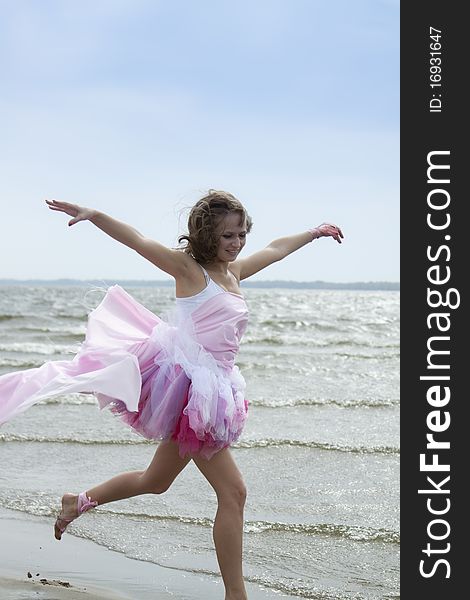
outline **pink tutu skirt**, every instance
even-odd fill
[[[107,407],[143,437],[154,440],[176,440],[181,457],[198,455],[209,460],[218,450],[229,446],[239,438],[246,420],[247,406],[244,396],[245,382],[237,367],[230,361],[216,359],[217,352],[207,350],[198,338],[198,315],[184,323],[173,325],[153,314],[120,287],[110,287],[102,301],[89,315],[86,337],[79,351],[71,361],[50,361],[38,368],[6,374],[0,377],[0,423],[7,421],[42,399],[70,392],[91,393],[95,395],[101,408]],[[209,301],[211,305],[200,311],[201,323],[227,312],[227,301],[234,303],[235,312],[242,313],[234,297],[227,298],[222,294]],[[227,336],[224,336],[224,350],[227,355]],[[234,357],[238,347],[234,337]]]

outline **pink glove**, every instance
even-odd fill
[[[338,243],[342,243],[341,240],[344,237],[341,230],[338,226],[331,224],[323,223],[315,228],[307,230],[312,234],[312,241],[318,238],[332,236]]]

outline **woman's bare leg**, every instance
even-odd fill
[[[90,500],[96,502],[100,505],[114,501],[148,493],[159,494],[165,492],[170,486],[174,480],[189,462],[190,458],[180,458],[177,444],[171,440],[160,443],[151,462],[145,471],[136,471],[119,474],[111,479],[88,490],[86,494]],[[78,496],[74,494],[65,494],[62,498],[62,510],[59,518],[60,524],[56,520],[55,537],[61,539],[62,530],[67,521],[72,520],[78,516],[77,506]]]
[[[178,445],[172,440],[160,443],[151,462],[145,471],[133,471],[120,474],[107,481],[88,490],[87,494],[92,500],[97,501],[99,505],[147,493],[159,494],[165,492],[170,487],[174,480],[191,459],[179,457]]]
[[[243,578],[242,563],[243,514],[246,495],[246,490],[242,476],[228,448],[220,451],[209,460],[194,457],[194,462],[216,492],[218,503],[218,508],[214,523],[213,534],[217,557],[226,591],[225,600],[247,600],[247,596]]]

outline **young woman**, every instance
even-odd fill
[[[228,192],[211,190],[191,210],[188,221],[188,233],[179,238],[181,248],[171,249],[142,235],[132,227],[96,210],[54,200],[46,200],[50,209],[72,216],[69,225],[88,220],[107,234],[135,251],[175,279],[176,305],[173,317],[165,321],[149,311],[118,286],[109,288],[102,302],[89,316],[85,341],[72,361],[50,361],[38,368],[4,375],[0,379],[0,423],[5,422],[40,400],[55,395],[72,392],[94,393],[101,408],[107,406],[133,429],[147,438],[160,441],[153,459],[145,470],[124,473],[79,494],[63,494],[61,511],[55,523],[55,537],[60,540],[68,524],[90,508],[114,501],[147,493],[160,494],[166,491],[191,459],[214,489],[219,501],[213,532],[217,557],[225,587],[225,600],[247,600],[242,569],[243,513],[246,493],[244,483],[228,447],[240,437],[247,414],[247,404],[244,397],[245,382],[234,362],[248,319],[248,311],[240,287],[240,282],[318,238],[330,236],[340,243],[343,236],[338,226],[327,224],[275,240],[264,249],[244,258],[239,257],[253,222],[240,202]]]

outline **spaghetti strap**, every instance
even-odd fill
[[[211,277],[204,267],[198,263],[198,264],[201,268],[204,274],[206,282],[207,289],[208,288],[210,284],[221,292],[232,294],[236,296],[241,297],[243,298],[243,294],[239,294],[234,292],[231,292],[218,283],[213,279]]]
[[[201,268],[204,274],[205,280],[207,285],[210,283],[211,279],[208,273],[204,268],[203,266],[198,263],[198,264]]]

